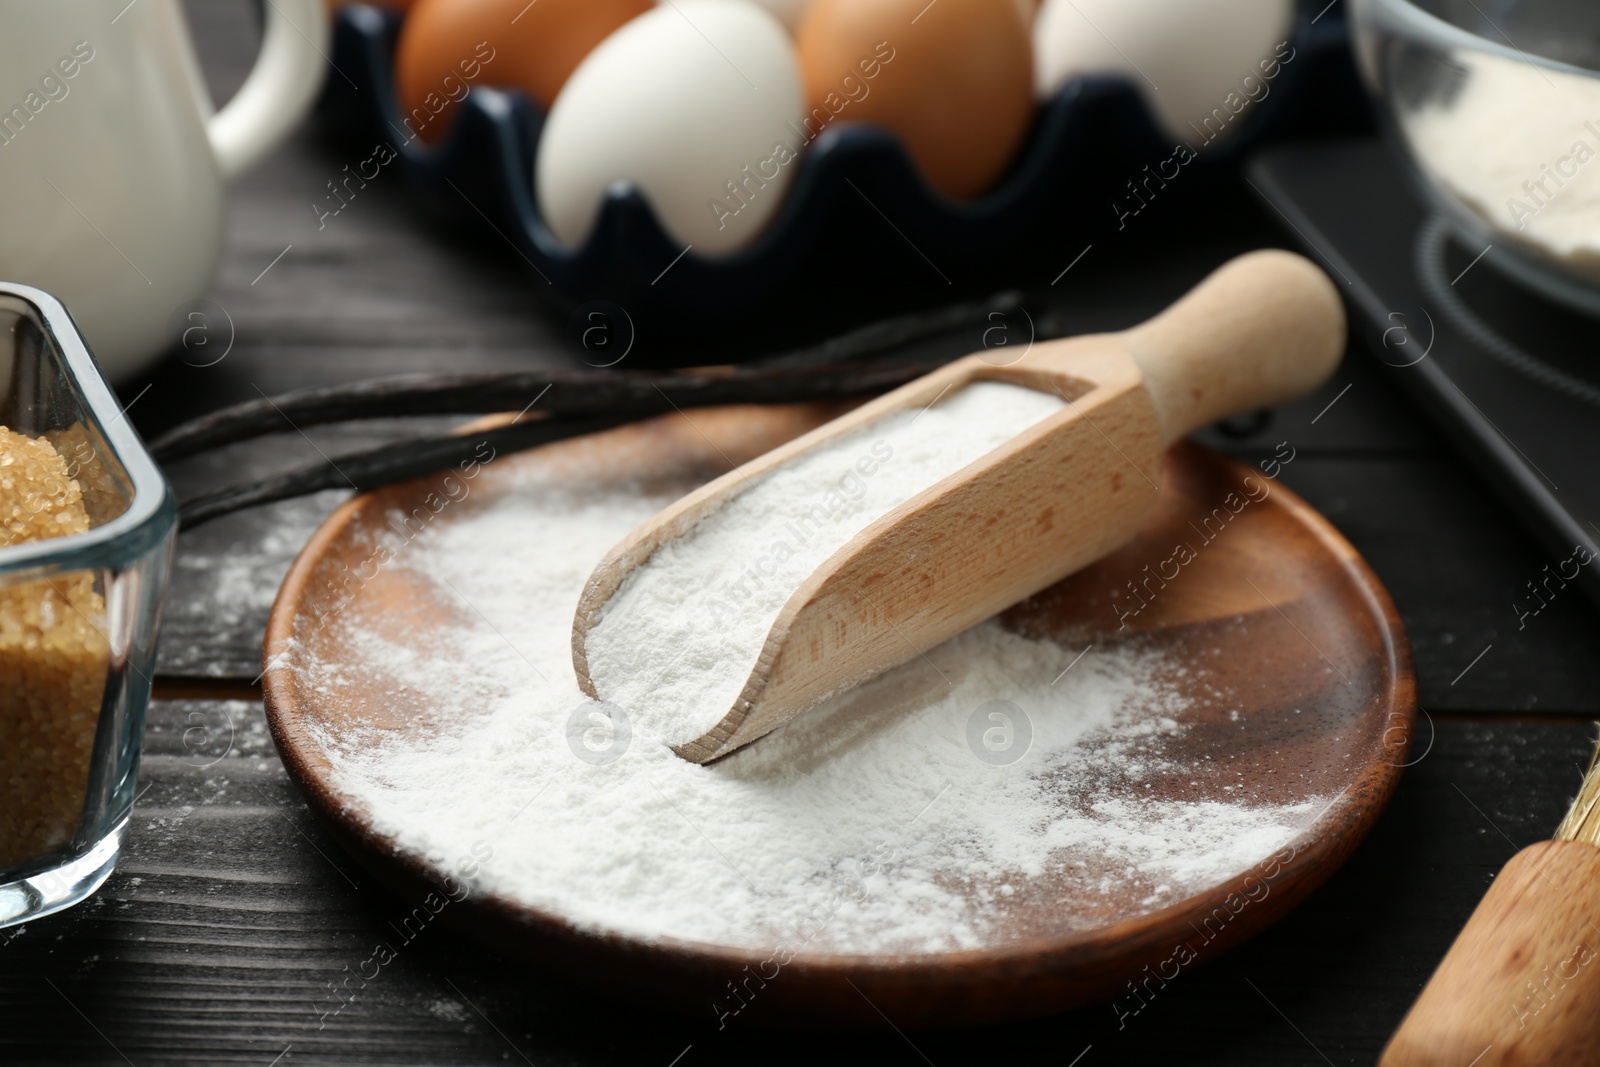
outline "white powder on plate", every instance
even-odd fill
[[[794,590],[839,548],[880,517],[1067,405],[1056,395],[1002,383],[978,382],[953,392],[929,408],[901,411],[829,442],[773,469],[678,538],[665,543],[627,577],[585,639],[590,672],[600,697],[625,711],[636,727],[673,746],[704,736],[730,711],[755,665],[771,627]]]
[[[1576,76],[1493,54],[1461,52],[1451,57],[1461,72],[1461,83],[1448,98],[1434,101],[1402,118],[1413,148],[1427,170],[1493,228],[1581,269],[1600,270],[1600,129],[1600,78]]]
[[[1230,803],[1149,799],[1195,778],[1198,769],[1165,756],[1189,727],[1175,682],[1183,668],[1133,644],[1084,650],[1028,638],[988,622],[713,765],[694,766],[637,732],[625,739],[577,688],[570,661],[570,622],[584,581],[607,547],[690,485],[640,487],[621,478],[577,488],[556,486],[535,462],[497,463],[464,510],[440,516],[377,580],[423,589],[445,607],[411,623],[399,622],[388,597],[369,591],[329,621],[333,660],[298,649],[288,660],[311,699],[365,700],[375,687],[393,692],[399,728],[321,736],[338,791],[399,848],[456,871],[460,858],[492,852],[471,880],[473,893],[492,892],[593,930],[769,950],[912,953],[987,946],[1128,917],[1127,898],[1156,910],[1258,863],[1312,823],[1328,798],[1272,805],[1240,781]],[[1003,729],[985,706],[1009,700],[1017,752],[1030,725],[1025,754],[1006,766],[986,761],[982,731]]]

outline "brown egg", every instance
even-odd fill
[[[647,0],[416,0],[403,24],[395,58],[396,87],[408,131],[431,143],[438,140],[449,124],[455,104],[476,84],[522,89],[548,110],[567,78],[594,46],[623,24],[655,6]]]
[[[813,0],[796,34],[809,107],[805,130],[811,135],[833,120],[878,123],[896,132],[930,184],[953,198],[971,198],[984,192],[1001,176],[1027,133],[1033,106],[1031,40],[1015,2],[1005,0]]]

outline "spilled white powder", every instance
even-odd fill
[[[1066,648],[985,623],[712,766],[691,765],[637,731],[624,737],[577,688],[570,657],[570,623],[583,583],[608,546],[692,484],[650,472],[647,488],[626,479],[567,485],[530,457],[489,467],[463,509],[442,515],[329,624],[333,660],[298,649],[288,661],[313,699],[359,702],[384,689],[373,716],[404,727],[320,736],[346,801],[408,853],[431,857],[445,871],[488,853],[470,881],[473,894],[491,892],[597,931],[734,946],[756,951],[917,953],[986,946],[1128,918],[1128,897],[1156,910],[1261,862],[1312,823],[1329,798],[1279,805],[1264,802],[1241,779],[1230,802],[1166,800],[1212,769],[1166,758],[1190,728],[1175,683],[1183,668],[1135,645]],[[980,759],[991,701],[1012,701],[1013,742],[1030,723],[1032,743],[1008,766]],[[408,622],[393,607],[412,588],[416,599],[449,606]]]
[[[1451,58],[1462,74],[1459,86],[1448,98],[1436,100],[1402,118],[1417,157],[1432,175],[1496,230],[1592,274],[1600,271],[1600,80],[1543,68],[1526,61],[1487,53],[1458,52]]]
[[[839,548],[881,516],[1067,405],[1056,395],[1004,383],[976,382],[947,395],[931,407],[898,412],[779,465],[681,536],[664,544],[622,583],[585,639],[591,677],[601,698],[624,710],[637,727],[674,746],[703,736],[729,713],[757,662],[768,633],[793,591]]]

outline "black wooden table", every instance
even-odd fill
[[[267,732],[256,685],[263,621],[288,560],[343,494],[329,493],[223,519],[180,538],[137,802],[122,866],[92,901],[68,913],[0,933],[0,1063],[192,1063],[617,1064],[803,1063],[844,1055],[880,1063],[1271,1064],[1370,1063],[1502,863],[1519,848],[1551,833],[1581,778],[1600,701],[1600,620],[1574,591],[1520,627],[1513,601],[1547,561],[1362,351],[1352,351],[1329,387],[1246,432],[1201,434],[1206,443],[1255,462],[1287,440],[1297,456],[1281,477],[1345,532],[1392,591],[1413,642],[1423,709],[1414,756],[1391,807],[1345,868],[1293,915],[1234,954],[1172,983],[1121,1026],[1107,1005],[1020,1025],[953,1032],[780,1033],[638,1008],[598,990],[512,965],[432,927],[338,1013],[332,990],[410,906],[384,893],[324,835],[287,779]],[[296,387],[413,371],[568,366],[562,319],[540,303],[517,255],[480,222],[423,210],[398,177],[375,181],[321,230],[310,204],[353,155],[310,129],[236,188],[228,244],[212,296],[232,320],[227,358],[203,368],[175,359],[123,391],[133,421],[147,434],[218,405]],[[1135,233],[1086,259],[1059,287],[1055,310],[1077,329],[1119,328],[1147,316],[1234,252],[1284,241],[1273,220],[1243,188],[1153,206]],[[180,495],[417,429],[415,422],[293,434],[191,460],[171,472]],[[218,96],[236,87],[255,45],[248,5],[195,4],[190,13]]]

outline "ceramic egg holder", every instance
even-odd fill
[[[479,86],[463,102],[453,127],[435,147],[409,136],[394,90],[391,61],[401,21],[376,8],[351,4],[336,15],[333,60],[360,89],[331,78],[323,112],[343,116],[363,147],[381,137],[394,147],[408,176],[457,218],[484,216],[529,264],[531,285],[570,305],[601,298],[622,306],[636,327],[655,335],[704,336],[707,321],[747,339],[748,355],[758,354],[763,330],[794,325],[830,333],[939,300],[991,293],[1030,278],[1050,279],[1087,247],[1137,225],[1135,187],[1150,188],[1148,171],[1174,156],[1175,139],[1158,127],[1135,87],[1118,77],[1091,77],[1070,82],[1038,107],[1033,129],[1004,178],[979,200],[954,202],[929,189],[895,136],[882,128],[844,124],[826,130],[806,148],[782,206],[762,235],[735,255],[712,259],[684,250],[637,191],[624,187],[609,193],[589,238],[578,248],[561,247],[541,220],[532,181],[544,112],[523,94]],[[1315,12],[1302,5],[1290,38],[1296,52],[1266,97],[1239,115],[1236,126],[1184,163],[1177,181],[1200,185],[1227,175],[1244,153],[1290,125],[1297,96],[1360,99],[1337,11],[1314,22]],[[879,215],[891,211],[893,229]]]

